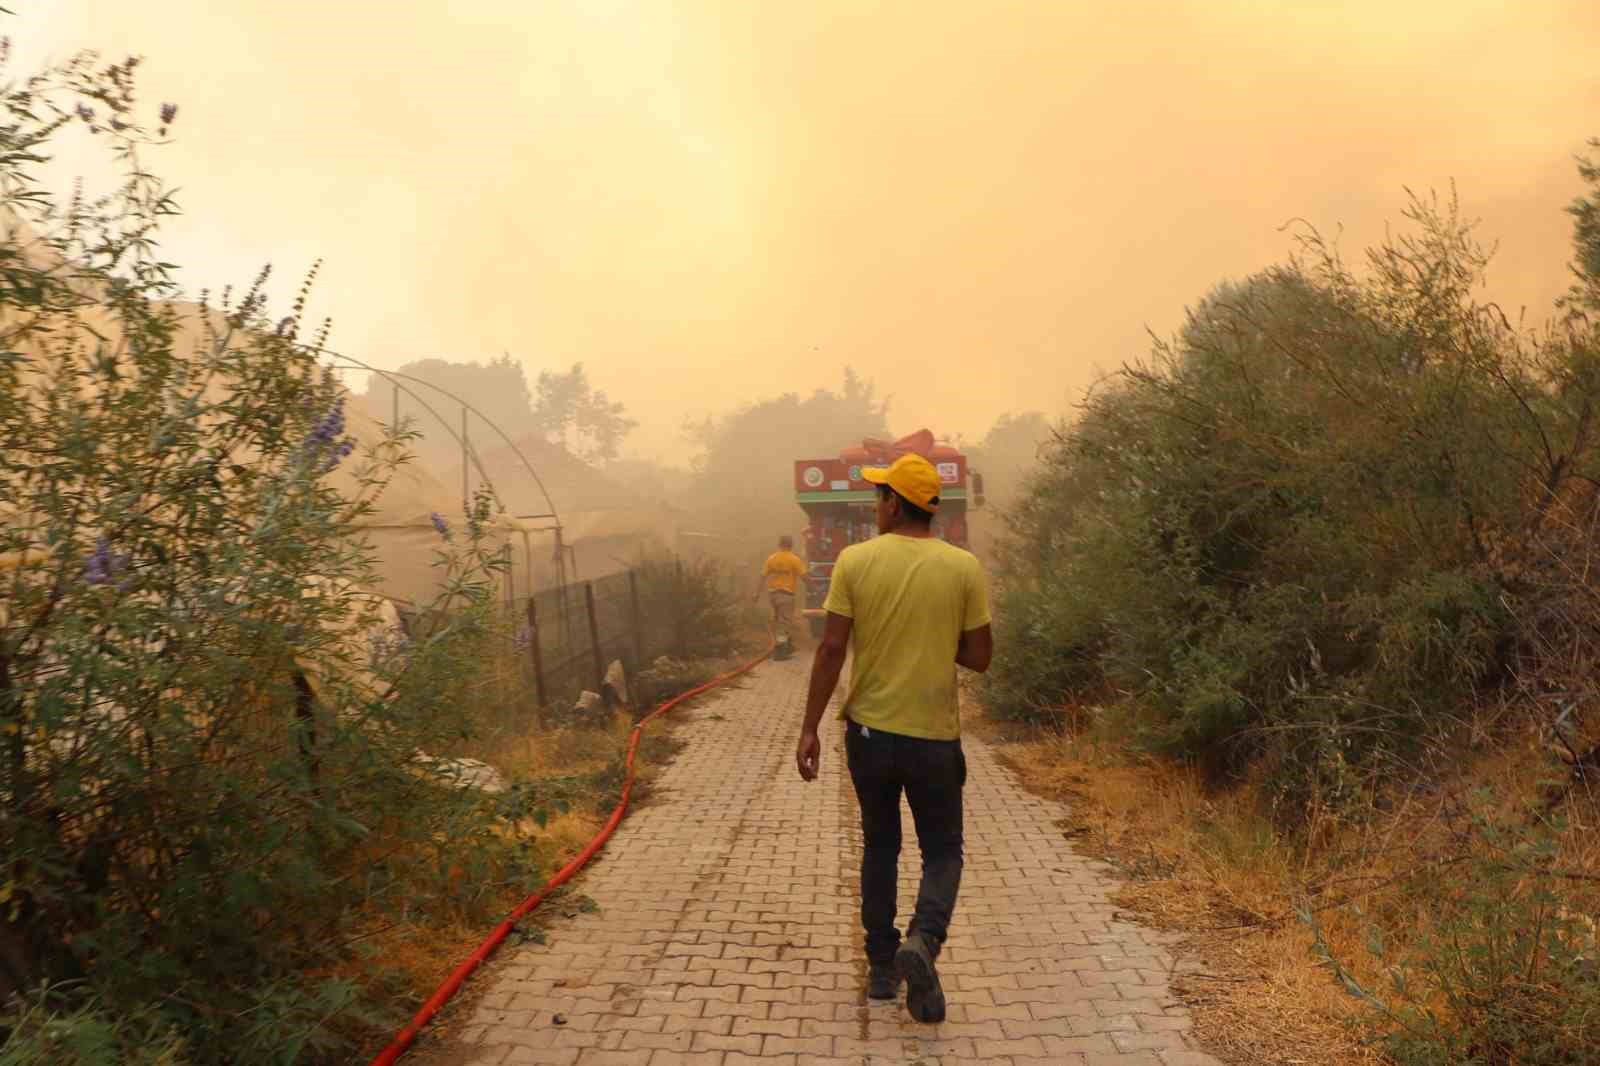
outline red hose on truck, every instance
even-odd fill
[[[557,887],[569,880],[603,847],[625,815],[635,778],[634,767],[635,754],[645,725],[685,701],[747,672],[770,656],[770,647],[767,652],[701,685],[664,702],[636,725],[631,733],[625,760],[625,777],[619,801],[600,831],[577,856],[557,873],[536,893],[519,903],[466,960],[458,966],[423,1005],[412,1019],[396,1036],[389,1046],[372,1060],[371,1066],[392,1066],[413,1042],[425,1026],[452,997],[477,967],[495,951],[522,918],[528,915]]]

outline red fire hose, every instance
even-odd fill
[[[390,1066],[397,1061],[426,1025],[453,996],[477,967],[495,951],[521,919],[533,911],[555,888],[569,880],[603,847],[625,815],[635,778],[634,759],[644,726],[686,700],[712,689],[750,670],[770,656],[769,650],[736,668],[664,702],[637,724],[631,734],[625,758],[625,777],[619,801],[600,831],[577,856],[557,873],[537,892],[518,904],[465,961],[458,966],[423,1005],[412,1019],[396,1036],[389,1046],[372,1060],[371,1066]]]

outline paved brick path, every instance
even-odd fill
[[[661,776],[652,801],[632,814],[576,887],[599,903],[599,912],[553,923],[546,944],[505,948],[463,1030],[473,1066],[516,1064],[762,1066],[945,1066],[960,1063],[1073,1066],[1216,1066],[1188,1042],[1189,1017],[1168,993],[1169,960],[1159,934],[1115,919],[1104,869],[1070,852],[1054,824],[1059,809],[1022,791],[981,742],[968,737],[967,852],[961,898],[940,968],[949,1000],[948,1021],[935,1027],[910,1022],[902,1003],[868,1004],[857,910],[858,825],[836,722],[826,737],[821,778],[805,785],[792,768],[809,662],[802,658],[760,666],[740,687],[680,712],[687,748]],[[900,920],[908,917],[918,861],[907,811]]]

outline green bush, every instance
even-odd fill
[[[1369,1026],[1397,1066],[1571,1066],[1591,1062],[1600,1043],[1600,947],[1594,913],[1578,902],[1558,855],[1566,825],[1534,819],[1520,824],[1478,814],[1468,832],[1475,848],[1418,870],[1401,890],[1426,903],[1427,927],[1418,940],[1392,947],[1378,929],[1369,932],[1367,949],[1383,967],[1389,986],[1381,990],[1364,986],[1334,957],[1319,931],[1317,951],[1350,991],[1370,1006]],[[1314,915],[1302,917],[1315,928]]]
[[[0,995],[4,1061],[287,1062],[340,1058],[399,1009],[378,976],[358,984],[339,974],[383,972],[383,960],[363,955],[363,935],[409,908],[465,908],[458,880],[514,863],[491,805],[437,777],[413,758],[473,730],[469,701],[457,698],[464,667],[488,622],[495,559],[482,542],[485,500],[441,546],[450,623],[406,644],[384,630],[358,589],[374,583],[367,549],[349,528],[365,511],[329,488],[321,475],[347,462],[365,488],[381,487],[403,448],[397,437],[360,456],[344,438],[340,389],[297,338],[306,292],[276,325],[267,319],[261,279],[243,294],[185,311],[155,244],[158,222],[176,208],[139,156],[152,141],[134,113],[134,62],[102,67],[89,55],[0,90],[0,203],[13,219],[0,246],[0,560]],[[122,180],[108,196],[56,201],[38,177],[55,137],[69,126],[86,127],[122,166]]]
[[[731,654],[738,647],[737,604],[740,598],[733,593],[733,583],[724,565],[713,558],[683,558],[661,555],[646,555],[635,565],[645,653],[667,653],[688,659],[711,659]]]
[[[59,986],[42,988],[14,1001],[8,1038],[0,1048],[0,1066],[180,1066],[187,1061],[185,1041],[150,1010],[111,1015],[95,997],[84,998],[80,989]]]
[[[1114,707],[1114,720],[1143,743],[1227,769],[1269,754],[1280,769],[1275,778],[1301,801],[1378,752],[1393,754],[1414,738],[1452,728],[1465,702],[1514,673],[1541,590],[1528,579],[1557,522],[1600,477],[1593,422],[1600,394],[1595,326],[1579,312],[1545,335],[1523,333],[1473,296],[1487,260],[1452,205],[1413,201],[1410,232],[1372,250],[1359,276],[1313,233],[1303,234],[1296,258],[1239,283],[1222,284],[1194,309],[1178,335],[1091,392],[1078,419],[1058,427],[1022,500],[1010,510],[997,578],[998,659],[986,682],[989,705],[1001,716],[1039,717],[1064,704],[1092,701]]]
[[[1064,596],[1047,586],[1036,588],[1021,588],[1004,596],[1005,609],[996,619],[995,659],[985,681],[987,707],[1004,717],[1022,722],[1047,723],[1054,721],[1064,693],[1077,693],[1082,699],[1101,690],[1101,663],[1106,629],[1100,617],[1080,598]]]

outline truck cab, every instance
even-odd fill
[[[968,545],[967,511],[983,506],[982,476],[968,467],[966,456],[950,445],[937,443],[930,431],[924,430],[891,444],[870,439],[835,456],[794,461],[794,492],[807,521],[803,536],[804,557],[807,564],[805,611],[814,635],[821,632],[824,605],[836,561],[844,548],[876,536],[876,487],[861,477],[862,466],[886,466],[906,453],[921,454],[933,464],[941,480],[940,506],[932,524],[933,535],[965,549]]]

